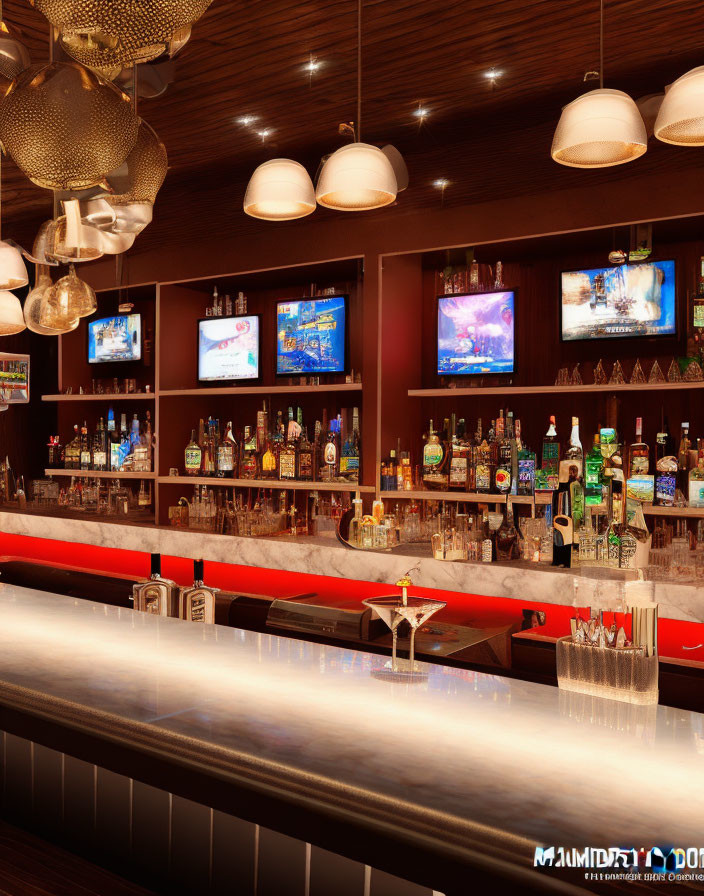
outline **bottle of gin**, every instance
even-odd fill
[[[201,475],[202,450],[196,439],[196,432],[194,428],[191,433],[191,438],[185,449],[185,469],[186,475],[195,476]]]
[[[157,553],[152,553],[150,577],[146,581],[133,585],[134,610],[155,615],[178,618],[179,612],[179,586],[174,582],[161,576],[161,556]]]
[[[194,581],[192,586],[180,588],[179,599],[179,615],[181,619],[208,624],[215,624],[215,604],[219,589],[204,585],[204,563],[202,559],[194,561]]]
[[[556,430],[555,417],[550,416],[548,429],[543,439],[542,452],[542,462],[541,467],[546,488],[556,490],[559,482],[559,442]]]

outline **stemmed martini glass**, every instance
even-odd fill
[[[376,611],[392,632],[392,656],[390,673],[385,670],[375,673],[376,677],[389,677],[395,680],[412,681],[420,681],[427,678],[427,673],[416,671],[414,658],[415,640],[415,633],[435,612],[446,606],[446,602],[408,595],[408,588],[413,583],[408,572],[396,583],[402,590],[400,595],[370,598],[363,600],[363,604]],[[400,668],[397,653],[398,628],[403,620],[407,620],[411,627],[408,668],[404,669]]]

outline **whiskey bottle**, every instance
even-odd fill
[[[452,439],[450,447],[450,463],[448,484],[450,489],[468,490],[468,475],[469,469],[470,447],[466,437],[466,427],[465,420],[461,418]]]
[[[314,448],[308,438],[307,429],[303,428],[302,434],[298,451],[298,479],[305,481],[313,481],[315,477],[314,466]]]
[[[204,584],[204,564],[202,559],[194,561],[194,581],[192,586],[181,588],[179,594],[179,615],[181,619],[208,624],[215,624],[215,609],[216,597],[220,590]]]
[[[74,424],[74,438],[66,445],[64,453],[64,465],[66,469],[80,469],[81,442],[78,424]]]
[[[326,481],[332,481],[337,478],[339,471],[339,421],[332,418],[326,442],[323,448],[323,461],[322,478]]]
[[[230,420],[226,426],[224,437],[219,443],[217,455],[217,475],[222,478],[231,478],[235,476],[235,462],[237,454],[237,447],[232,430],[232,423]]]
[[[635,441],[630,445],[629,454],[628,478],[649,474],[649,446],[642,440],[642,417],[637,417],[636,422]]]
[[[477,493],[486,494],[491,493],[494,479],[493,474],[494,468],[491,449],[485,438],[478,447],[476,451],[476,458],[474,476],[475,489]]]
[[[187,475],[194,476],[200,475],[202,458],[202,450],[196,439],[196,432],[194,428],[191,434],[191,438],[185,449],[185,471]]]
[[[242,454],[240,466],[240,476],[244,479],[257,479],[258,469],[256,445],[256,432],[253,433],[250,426],[245,426],[244,435],[242,441]]]
[[[279,450],[278,467],[278,478],[282,481],[291,481],[296,479],[297,473],[297,454],[295,442],[291,438],[287,438]]]
[[[133,586],[134,610],[155,615],[178,618],[179,614],[179,586],[174,582],[161,576],[161,555],[152,552],[150,578]]]
[[[559,482],[559,442],[556,430],[555,417],[551,416],[549,422],[549,426],[546,434],[543,439],[541,470],[545,488],[556,490]]]

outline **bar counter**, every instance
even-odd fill
[[[319,820],[310,830],[334,834],[336,824],[357,831],[356,839],[318,844],[372,864],[382,853],[425,857],[426,886],[450,894],[459,868],[519,876],[528,893],[535,845],[599,846],[671,844],[693,846],[704,827],[704,804],[693,796],[704,788],[704,715],[660,706],[641,707],[561,692],[555,688],[441,666],[422,666],[428,680],[411,685],[374,678],[388,660],[376,655],[216,626],[204,626],[5,585],[0,586],[0,728],[19,716],[91,738],[91,742],[126,749],[137,757],[132,778],[147,777],[154,763],[173,769],[173,781],[160,777],[177,791],[179,777],[194,774],[215,783],[225,801],[219,808],[236,815],[246,802],[225,805],[228,787],[254,796],[253,813],[270,802],[298,809],[298,829],[283,831],[300,839],[308,833],[299,812]],[[555,877],[540,875],[542,886],[557,884]],[[279,812],[279,824],[286,828],[286,812]],[[408,877],[418,880],[410,862]]]
[[[162,554],[211,561],[373,582],[394,583],[412,566],[419,564],[413,576],[414,586],[514,599],[525,604],[546,602],[571,607],[574,601],[573,576],[581,571],[515,561],[510,563],[456,563],[433,560],[426,545],[411,545],[388,552],[360,551],[341,546],[334,537],[302,538],[249,538],[208,534],[171,528],[125,525],[89,519],[67,521],[55,517],[0,511],[0,532],[90,545],[128,550],[157,552]],[[704,590],[693,583],[657,582],[654,590],[661,618],[704,623]],[[599,570],[600,578],[619,582],[635,574],[619,570]]]

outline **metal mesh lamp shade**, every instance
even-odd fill
[[[124,66],[136,62],[147,62],[160,56],[167,48],[173,51],[172,43],[177,50],[187,39],[190,28],[206,11],[212,0],[142,0],[138,3],[133,0],[29,0],[60,32],[62,45],[73,58],[91,68],[120,70]]]
[[[603,88],[588,92],[564,107],[553,140],[551,155],[555,161],[566,166],[582,168],[596,168],[612,166],[632,161],[647,151],[647,135],[645,125],[636,104],[625,92]]]
[[[0,290],[8,290],[20,288],[28,284],[28,276],[25,264],[20,251],[9,243],[2,241],[0,244]]]
[[[55,63],[47,65],[30,67],[13,82],[0,106],[0,142],[29,179],[43,188],[57,190],[81,190],[102,183],[106,175],[121,166],[137,141],[139,122],[128,96],[109,82],[76,63]]]
[[[397,183],[395,174],[389,160],[379,148],[365,143],[353,143],[339,149],[328,158],[321,172],[316,192],[317,201],[322,206],[343,211],[358,211],[375,209],[388,205],[396,199],[397,191]]]
[[[29,53],[22,43],[13,36],[4,21],[0,20],[0,78],[6,82],[12,81],[25,69],[30,65]]]
[[[654,133],[657,139],[670,144],[686,146],[704,146],[704,66],[700,66],[686,73],[667,88],[654,127]]]
[[[22,310],[22,306],[18,297],[8,290],[0,290],[0,336],[4,336],[13,335],[23,331],[26,327]]]
[[[254,172],[248,184],[244,200],[244,210],[246,214],[256,218],[273,221],[285,221],[304,217],[312,213],[316,207],[315,191],[309,174],[301,164],[289,159],[273,159],[262,164]]]
[[[155,132],[145,121],[141,119],[136,143],[119,170],[108,175],[106,179],[114,194],[106,198],[110,203],[116,205],[134,202],[143,202],[154,203],[167,174],[168,162],[166,148]]]

